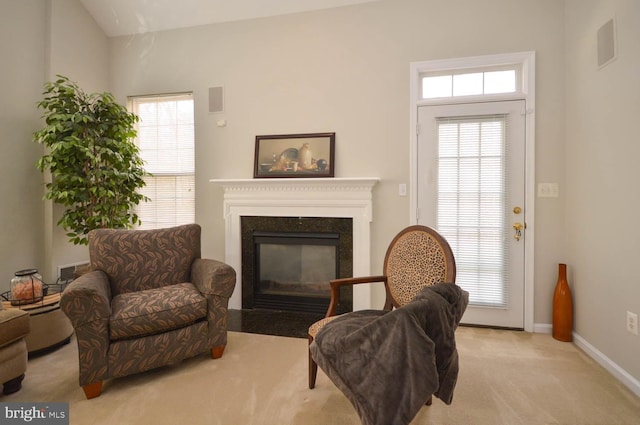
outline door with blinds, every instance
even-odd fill
[[[449,242],[456,258],[457,272],[456,283],[470,293],[470,303],[461,323],[478,325],[522,329],[524,325],[524,270],[526,226],[525,185],[525,100],[432,106],[420,106],[418,113],[419,132],[418,143],[418,222],[437,229]]]

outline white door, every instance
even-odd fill
[[[418,223],[435,228],[448,240],[454,252],[457,268],[456,283],[470,293],[470,303],[461,323],[499,327],[524,329],[524,270],[526,226],[525,183],[525,100],[427,106],[418,107]]]

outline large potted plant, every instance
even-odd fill
[[[58,75],[57,81],[45,83],[44,98],[37,105],[44,110],[45,127],[34,134],[34,140],[47,148],[44,155],[37,161],[37,169],[51,172],[51,181],[46,184],[45,198],[64,206],[65,210],[58,223],[66,230],[70,241],[75,244],[87,244],[86,233],[95,228],[129,228],[141,222],[135,212],[135,206],[148,199],[137,191],[145,185],[144,178],[146,174],[138,149],[133,140],[136,135],[135,124],[139,118],[117,102],[111,93],[86,93],[75,83],[63,76]]]

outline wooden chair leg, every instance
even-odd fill
[[[87,399],[90,399],[95,398],[101,395],[102,385],[102,381],[98,381],[84,386],[82,387],[84,392]]]
[[[213,359],[217,359],[221,358],[225,349],[226,345],[221,345],[223,346],[218,346],[211,349],[211,354]]]
[[[308,351],[309,373],[309,389],[313,389],[315,386],[316,379],[317,375],[317,365],[313,359],[310,350]],[[309,336],[309,346],[313,340],[313,337]]]

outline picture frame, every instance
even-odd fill
[[[334,177],[335,163],[335,132],[325,133],[288,134],[280,135],[257,135],[255,141],[254,178],[320,178]]]

